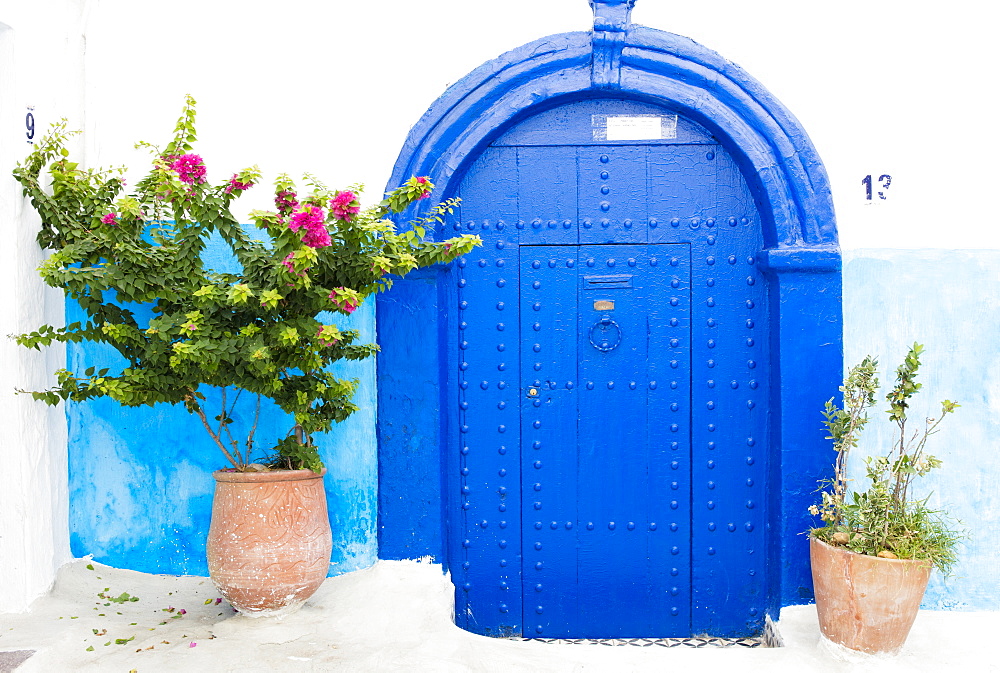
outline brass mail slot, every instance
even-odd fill
[[[594,310],[599,311],[610,311],[614,310],[615,305],[614,301],[608,300],[595,300],[593,303]]]

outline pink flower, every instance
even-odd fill
[[[116,224],[117,214],[113,212],[109,212],[101,218],[101,222],[105,224]]]
[[[431,192],[429,188],[427,188],[417,197],[419,201],[420,200],[425,199],[429,197]],[[421,185],[425,185],[429,183],[428,177],[421,176],[416,178],[416,182]]]
[[[293,215],[290,220],[289,226],[293,231],[297,231],[301,228],[310,229],[322,226],[322,210],[314,206],[308,206],[307,209],[298,212]]]
[[[360,206],[356,194],[351,191],[339,191],[330,202],[330,208],[336,218],[343,221],[349,221],[353,215],[357,214],[360,210]]]
[[[294,210],[299,204],[296,198],[296,192],[288,190],[282,190],[276,194],[274,201],[276,207],[281,214],[286,214]]]
[[[167,158],[172,160],[170,164],[170,168],[178,173],[179,179],[183,182],[190,184],[200,184],[206,181],[205,175],[206,171],[202,158],[198,155],[194,154],[185,154],[180,156]]]
[[[332,241],[328,233],[325,228],[319,228],[315,229],[310,229],[302,239],[305,244],[311,247],[316,248],[330,246]]]
[[[293,232],[305,228],[305,234],[302,239],[305,244],[314,248],[330,246],[332,242],[323,222],[323,214],[321,208],[314,206],[307,206],[305,210],[295,213],[290,220],[289,227]]]
[[[352,298],[346,298],[340,299],[335,290],[330,292],[329,297],[337,307],[349,314],[353,313],[357,309],[361,302],[356,303]],[[337,288],[342,290],[343,288]]]
[[[197,643],[193,641],[189,643],[189,648],[192,648],[197,646]]]
[[[336,337],[323,337],[323,327],[321,327],[316,335],[320,338],[321,343],[325,346],[331,346],[340,340]]]
[[[238,180],[238,175],[234,174],[230,179],[228,184],[225,189],[225,193],[232,193],[233,191],[237,191],[241,192],[246,190],[253,186],[254,182],[247,182],[245,183]]]
[[[299,276],[305,276],[305,272],[310,268],[303,269],[302,271],[296,272],[293,264],[294,253],[289,253],[284,259],[281,263],[285,266],[289,273],[294,273]],[[287,286],[292,287],[295,285],[290,283]]]

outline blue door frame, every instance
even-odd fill
[[[748,435],[743,440],[764,445],[744,458],[755,463],[755,495],[743,503],[757,511],[749,518],[691,519],[690,551],[694,573],[686,606],[691,612],[688,630],[732,636],[759,627],[765,614],[812,598],[803,532],[811,523],[805,509],[830,462],[817,411],[838,388],[842,367],[839,252],[826,175],[807,137],[792,116],[741,70],[688,39],[628,24],[629,3],[596,3],[595,32],[558,35],[524,46],[476,70],[446,92],[413,129],[397,163],[393,183],[413,174],[430,175],[444,196],[461,195],[465,201],[453,225],[486,234],[487,246],[452,265],[409,277],[378,301],[379,357],[379,553],[381,558],[433,557],[447,565],[457,586],[457,622],[474,631],[497,634],[521,631],[528,635],[606,635],[545,629],[559,619],[537,624],[529,618],[533,610],[580,612],[581,607],[489,598],[489,609],[468,598],[483,581],[506,592],[542,584],[521,576],[535,569],[531,556],[537,544],[548,553],[547,540],[509,529],[513,521],[530,532],[542,523],[538,536],[589,522],[579,517],[497,517],[497,503],[489,502],[490,514],[481,516],[465,488],[529,497],[537,483],[528,477],[535,461],[520,455],[536,440],[520,441],[514,458],[523,483],[511,490],[493,478],[481,483],[453,478],[469,476],[462,430],[467,425],[463,381],[474,391],[469,377],[458,378],[464,358],[457,325],[461,323],[463,282],[471,264],[522,263],[525,257],[503,246],[586,244],[584,238],[565,240],[565,230],[583,238],[587,222],[600,223],[601,211],[564,213],[519,222],[529,237],[512,241],[496,237],[497,217],[474,212],[479,205],[509,196],[549,203],[542,181],[524,189],[510,172],[498,171],[488,181],[489,193],[463,193],[506,133],[529,132],[536,121],[577,105],[649,105],[671,111],[707,130],[747,188],[758,217],[750,227],[760,242],[751,255],[736,260],[753,271],[744,279],[763,295],[744,300],[767,312],[767,333],[753,337],[770,361],[770,375],[758,395],[770,415],[763,441]],[[756,564],[733,566],[726,551],[711,540],[718,527],[752,526]],[[714,596],[748,584],[759,586],[759,595],[741,607],[740,620],[698,620],[699,606],[711,613]],[[713,500],[699,491],[713,482],[707,457],[690,457],[691,501],[695,510]],[[652,233],[651,214],[611,221],[597,242],[629,243],[626,219]],[[506,569],[477,578],[476,548],[509,546],[515,538],[519,549],[489,559]],[[691,408],[707,409],[722,394],[695,386],[703,378],[692,374]],[[510,400],[491,400],[513,409],[534,403],[514,384]],[[689,238],[692,245],[708,245],[707,223],[698,223],[702,230]],[[677,608],[668,601],[654,600],[639,611]],[[508,467],[498,445],[494,450],[497,476]],[[691,343],[706,348],[711,336],[692,334]],[[691,324],[706,330],[711,315],[700,315]],[[689,255],[705,268],[708,249]],[[680,635],[659,623],[652,635]],[[647,546],[643,563],[665,553]],[[545,573],[559,558],[536,560]],[[528,413],[509,427],[535,423]],[[692,288],[717,274],[692,278]],[[694,354],[694,367],[711,359]],[[692,447],[712,441],[692,436]],[[734,379],[744,393],[751,381]],[[644,243],[680,241],[653,237]],[[515,212],[508,233],[518,231]],[[511,301],[520,302],[515,281]],[[716,261],[728,267],[729,254]]]

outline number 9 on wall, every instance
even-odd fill
[[[33,144],[36,130],[36,122],[34,112],[34,106],[28,106],[25,117],[25,133],[28,144]]]

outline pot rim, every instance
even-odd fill
[[[327,471],[324,467],[319,474],[307,469],[295,470],[273,470],[261,472],[243,472],[229,471],[225,469],[214,471],[212,475],[216,482],[239,483],[250,483],[292,481],[305,481],[323,478]]]
[[[818,538],[810,533],[809,538],[811,543],[814,542],[835,552],[840,552],[846,554],[892,564],[901,564],[905,565],[909,564],[924,565],[933,568],[933,562],[927,559],[906,559],[902,558],[892,559],[866,554],[862,554],[846,548],[830,544]]]

